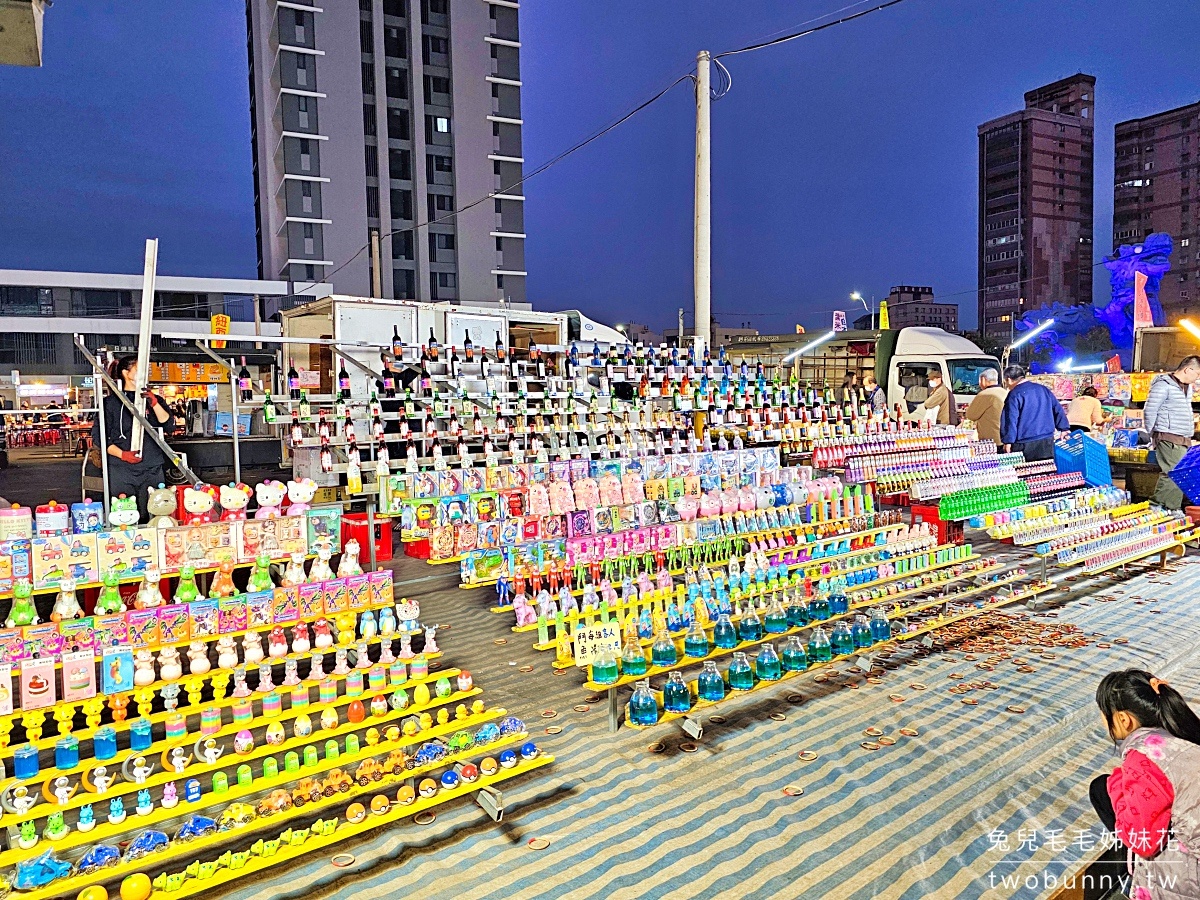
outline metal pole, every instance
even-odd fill
[[[103,388],[99,367],[93,359],[93,395],[98,398],[98,424],[99,446],[101,457],[101,463],[104,499],[104,510],[106,516],[110,506],[109,467],[107,448],[107,440]]]
[[[382,285],[380,251],[380,237],[378,229],[372,229],[370,237],[371,243],[372,296],[375,298],[382,298]]]
[[[148,383],[149,371],[149,363],[156,275],[158,243],[158,239],[146,239],[138,352],[138,370],[135,389],[134,404],[139,415],[133,419],[130,446],[133,453],[141,454],[143,445],[143,427],[140,420],[146,414],[146,402],[143,393]]]
[[[235,483],[241,483],[240,464],[240,453],[238,423],[238,401],[239,390],[237,374],[237,370],[234,366],[234,361],[230,359],[229,368],[231,391],[231,404],[233,451],[234,477]]]
[[[711,96],[710,88],[711,60],[709,51],[703,50],[697,54],[696,107],[695,224],[694,231],[694,331],[703,343],[701,349],[710,345],[711,291],[711,139],[710,118]],[[680,347],[684,343],[681,324],[680,335]]]

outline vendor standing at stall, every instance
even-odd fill
[[[111,496],[123,495],[136,497],[139,511],[143,521],[147,519],[148,489],[165,481],[164,466],[165,456],[158,444],[148,437],[144,438],[141,455],[131,450],[134,416],[115,395],[109,393],[104,398],[103,409],[108,460],[109,488]],[[119,358],[110,371],[111,377],[120,385],[127,398],[132,402],[136,392],[138,369],[137,356],[127,355]],[[167,409],[164,401],[148,389],[142,391],[146,401],[146,418],[161,427],[166,436],[174,432],[174,420]],[[93,445],[99,447],[99,422],[93,429]]]
[[[1158,480],[1152,501],[1167,509],[1182,509],[1185,499],[1183,492],[1169,475],[1190,448],[1195,429],[1192,401],[1194,386],[1200,376],[1200,357],[1188,356],[1181,361],[1173,373],[1156,377],[1151,384],[1144,407],[1144,427],[1151,435],[1157,461],[1163,474]]]

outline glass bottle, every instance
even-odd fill
[[[685,637],[684,650],[686,656],[696,658],[707,656],[710,651],[710,645],[706,633],[697,620],[693,622]]]
[[[679,713],[686,712],[691,708],[692,700],[689,688],[683,680],[681,672],[673,671],[669,675],[663,688],[664,708],[667,712]]]
[[[657,723],[659,714],[657,704],[653,695],[650,690],[648,680],[638,681],[629,703],[629,718],[632,725],[649,726]]]
[[[651,648],[651,662],[654,667],[666,667],[675,665],[678,660],[678,656],[676,648],[665,628],[659,631]]]
[[[697,680],[697,689],[700,700],[712,702],[723,699],[725,695],[725,684],[718,670],[714,661],[710,660],[705,662]]]
[[[881,607],[877,607],[872,611],[869,625],[871,634],[873,641],[877,643],[887,641],[891,639],[891,624],[884,611]]]
[[[716,647],[722,649],[731,649],[739,644],[737,632],[732,623],[730,617],[727,613],[722,613],[718,618],[714,627],[714,642]]]
[[[739,651],[734,653],[727,671],[729,687],[734,690],[750,690],[754,685],[754,674],[750,663],[745,653]]]
[[[738,631],[738,636],[741,641],[755,641],[763,638],[763,626],[752,606],[747,608],[739,620]]]
[[[820,589],[813,600],[809,604],[809,613],[810,621],[818,621],[828,619],[831,614],[830,601],[827,593],[824,589]]]
[[[867,617],[863,615],[856,616],[850,629],[854,645],[856,649],[863,649],[868,648],[872,645],[873,641],[870,628]]]
[[[627,635],[623,648],[621,658],[621,667],[624,676],[630,676],[634,677],[644,675],[647,670],[647,660],[635,632]]]
[[[598,684],[611,684],[617,681],[619,677],[617,661],[612,651],[604,648],[593,661],[591,666],[592,672],[592,681]]]
[[[831,594],[829,599],[830,613],[834,615],[844,614],[848,612],[848,600],[843,590],[838,585]]]
[[[848,626],[844,621],[840,621],[834,626],[830,640],[833,655],[846,655],[852,653],[854,649],[854,639]]]
[[[765,629],[766,633],[776,634],[783,633],[789,627],[786,613],[778,596],[774,595],[772,602],[765,616],[764,621]]]
[[[807,601],[801,596],[798,589],[786,609],[788,627],[800,627],[809,623],[809,610]]]
[[[782,673],[782,665],[779,657],[771,643],[766,643],[760,649],[755,661],[755,672],[759,680],[768,681],[780,680]]]
[[[784,672],[801,671],[806,669],[808,665],[807,655],[799,636],[795,634],[788,639],[783,648],[782,655],[782,664]]]
[[[808,648],[808,656],[811,662],[827,662],[831,660],[833,654],[828,634],[822,626],[818,626],[811,632]]]

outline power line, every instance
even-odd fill
[[[899,4],[905,0],[891,0],[873,7],[829,22],[780,37],[739,48],[722,52],[713,57],[715,59],[758,50],[792,41],[827,29],[839,25],[844,24]]]

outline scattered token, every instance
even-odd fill
[[[591,707],[585,704],[581,704],[573,707],[573,710],[577,712],[585,712],[589,711]]]
[[[965,705],[971,705],[973,706],[978,704],[978,700],[971,698],[961,698],[960,702]]]
[[[872,676],[867,679],[868,684],[878,685],[883,683],[883,679],[877,676]]]
[[[1018,705],[1011,705],[1006,707],[1006,711],[1016,714],[1022,714],[1026,712],[1025,707]]]
[[[548,848],[550,844],[550,840],[543,838],[532,838],[527,843],[527,845],[530,849],[540,851]]]
[[[878,737],[883,735],[883,731],[877,727],[872,726],[864,730],[863,734],[868,737]]]
[[[905,697],[901,695],[895,694],[890,694],[888,698],[891,701],[897,703],[905,702]]]
[[[493,643],[496,645],[507,645],[507,639],[501,638],[497,638],[499,639],[494,639]]]
[[[895,739],[887,736],[880,736],[876,742],[883,746],[891,746],[896,743]]]
[[[336,867],[343,868],[353,865],[356,860],[354,854],[344,853],[340,853],[331,858],[331,864]]]
[[[960,673],[949,673],[947,677],[950,679],[955,680],[961,679],[965,676]]]
[[[927,689],[927,687],[924,683],[918,682],[914,682],[910,684],[910,688],[917,691],[923,691]]]
[[[518,670],[523,673],[530,673],[534,671],[534,666],[530,665],[521,665]]]
[[[817,759],[818,755],[816,751],[808,750],[801,750],[799,753],[797,758],[803,761],[813,761]]]
[[[782,792],[785,796],[792,797],[798,797],[803,795],[804,789],[799,786],[792,785],[784,788]]]
[[[898,732],[904,736],[913,737],[919,736],[920,733],[918,729],[911,727],[901,727]]]
[[[684,742],[679,745],[680,750],[685,753],[695,753],[698,749],[698,745],[691,742]]]
[[[786,701],[791,704],[798,704],[804,702],[804,696],[799,694],[790,694],[786,697]]]
[[[567,669],[556,669],[551,673],[556,676],[562,676],[567,674]]]
[[[556,711],[552,710],[546,710],[541,713],[541,717],[547,719],[551,719],[557,716]]]
[[[842,684],[842,688],[848,688],[856,690],[860,689],[860,684],[857,682],[846,682]]]
[[[559,734],[563,730],[561,726],[549,726],[545,729],[545,733],[549,735]]]
[[[724,716],[718,715],[714,715],[709,718],[709,723],[717,725],[725,724],[727,720]]]
[[[1113,646],[1111,643],[1103,642],[1099,642],[1096,646],[1102,649],[1109,649]]]
[[[1119,645],[1124,645],[1129,643],[1129,640],[1125,638],[1118,638],[1113,640],[1113,643]]]
[[[436,816],[432,811],[425,811],[416,815],[413,820],[415,824],[422,825],[432,824],[435,820]]]
[[[915,666],[919,666],[919,662],[914,659],[908,659],[904,661],[904,665]]]
[[[829,681],[829,676],[823,673],[814,676],[814,681],[817,683],[825,683]]]
[[[773,720],[779,722],[785,721],[787,717],[781,713],[772,713],[769,717]]]
[[[441,668],[441,662],[433,661],[428,664],[429,671],[435,671]]]
[[[665,749],[665,744],[659,740],[648,745],[647,748],[648,752],[655,754],[662,753]]]
[[[1027,674],[1035,672],[1035,668],[1031,666],[1019,666],[1016,671]]]
[[[881,746],[880,744],[872,741],[863,741],[860,745],[863,749],[872,752],[880,750]]]
[[[599,695],[592,694],[585,697],[584,702],[589,704],[599,702],[600,698],[601,699]]]

